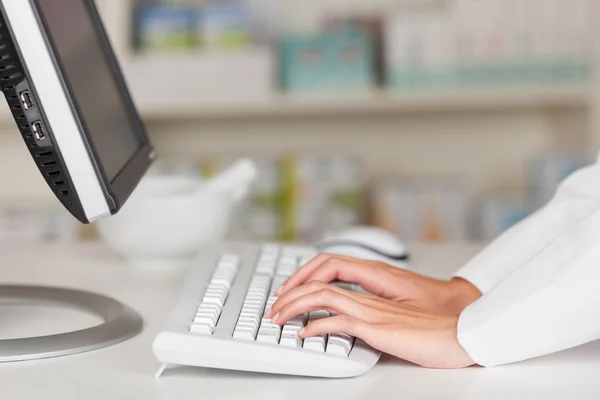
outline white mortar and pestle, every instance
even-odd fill
[[[146,269],[160,270],[177,268],[189,265],[196,259],[202,247],[212,242],[223,240],[227,232],[231,217],[236,207],[247,194],[257,175],[257,169],[250,160],[242,159],[213,179],[206,181],[199,178],[178,176],[147,176],[141,182],[119,214],[98,222],[99,231],[102,238],[110,247],[126,259],[130,265]]]

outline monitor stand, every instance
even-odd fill
[[[0,340],[0,362],[11,362],[64,356],[103,348],[125,340],[134,336],[142,330],[143,324],[142,318],[135,311],[123,304],[113,299],[97,294],[68,289],[32,286],[0,286],[0,299],[12,299],[68,305],[96,314],[104,320],[102,324],[94,327],[77,331],[40,337]]]

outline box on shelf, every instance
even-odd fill
[[[328,16],[323,23],[323,30],[326,32],[333,32],[350,29],[361,31],[367,36],[372,46],[372,51],[375,79],[378,86],[383,86],[385,82],[385,51],[383,39],[383,28],[384,22],[382,17],[378,15],[355,15],[346,17],[334,16]]]
[[[504,232],[528,216],[531,211],[526,202],[518,196],[504,194],[488,195],[481,200],[478,208],[477,237],[481,240],[487,242],[494,240]]]
[[[328,230],[336,230],[365,223],[366,219],[367,195],[368,179],[366,169],[361,160],[355,157],[338,155],[333,155],[329,161],[327,174],[329,191],[328,205],[325,220],[325,224]]]
[[[200,48],[207,50],[237,50],[246,49],[252,45],[251,22],[251,17],[247,8],[242,4],[233,2],[226,2],[224,3],[210,3],[200,7],[196,12],[195,34],[196,40],[196,45]]]
[[[282,88],[287,91],[303,93],[308,92],[358,90],[365,90],[372,89],[375,85],[376,77],[373,45],[369,37],[363,30],[349,28],[316,34],[298,35],[284,37],[279,46],[280,71]]]
[[[386,180],[376,184],[373,190],[372,197],[373,220],[375,224],[395,233],[404,240],[411,241],[441,242],[450,241],[464,241],[470,239],[469,226],[469,207],[470,197],[468,191],[460,184],[441,182]]]
[[[387,18],[385,26],[385,35],[388,82],[389,87],[396,90],[435,89],[460,86],[514,85],[533,84],[580,83],[589,79],[592,56],[591,1],[535,0],[528,1],[510,0],[456,0],[447,8],[422,8],[394,13]]]
[[[366,174],[362,162],[354,156],[337,154],[324,156],[323,155],[298,155],[286,157],[282,160],[283,174],[282,214],[282,238],[286,240],[300,240],[304,242],[313,242],[319,240],[327,231],[341,229],[365,223]]]
[[[527,178],[529,191],[528,196],[528,201],[531,208],[534,209],[540,208],[551,200],[561,182],[574,172],[590,164],[594,161],[590,159],[585,150],[574,150],[570,151],[564,150],[556,152],[547,153],[534,158],[530,164],[529,172]]]
[[[0,243],[29,242],[40,242],[75,241],[80,239],[79,223],[62,208],[49,206],[48,207],[30,206],[25,204],[20,206],[10,205],[0,205]]]
[[[134,41],[136,49],[142,52],[162,52],[172,50],[186,50],[190,51],[194,49],[211,50],[238,50],[248,48],[252,43],[252,24],[250,12],[244,4],[230,1],[222,2],[147,2],[142,1],[137,4],[134,11]]]
[[[202,109],[213,110],[243,104],[265,102],[272,98],[275,66],[271,51],[266,48],[255,48],[237,52],[218,52],[162,55],[158,54],[138,55],[125,66],[125,72],[133,97],[141,111],[142,115],[167,113],[171,110],[182,110],[191,112]]]
[[[144,52],[155,51],[188,50],[192,48],[194,44],[194,40],[192,29],[194,22],[194,16],[190,7],[178,4],[150,4],[142,3],[136,8],[135,17],[136,32],[135,39],[137,49]]]
[[[317,154],[294,154],[296,155],[278,156],[264,155],[251,157],[256,164],[259,171],[258,179],[254,184],[249,195],[240,206],[232,222],[229,237],[236,240],[258,240],[265,241],[274,240],[312,242],[317,240],[327,231],[365,223],[366,174],[363,165],[357,158],[345,155],[321,156]],[[163,160],[153,173],[185,174],[196,174],[207,178],[215,175],[240,157],[234,155],[221,155],[217,156],[206,156],[196,161],[176,160]]]
[[[433,89],[450,87],[455,85],[455,62],[451,39],[453,26],[447,11],[438,9],[426,9],[417,11],[392,14],[387,17],[385,25],[385,38],[387,70],[386,79],[388,87],[395,90]]]

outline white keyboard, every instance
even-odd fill
[[[317,311],[297,316],[282,327],[272,324],[271,320],[264,318],[264,313],[276,300],[274,293],[279,286],[301,266],[316,255],[316,251],[311,248],[293,246],[233,244],[216,245],[203,253],[196,266],[192,268],[179,301],[173,310],[165,329],[157,335],[153,345],[154,354],[163,365],[158,375],[169,365],[181,365],[279,374],[338,378],[357,376],[368,372],[377,362],[381,354],[362,341],[344,334],[323,335],[303,340],[297,336],[297,332],[313,320],[330,316],[326,311]]]

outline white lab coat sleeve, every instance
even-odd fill
[[[457,274],[473,283],[483,291],[483,297],[465,309],[459,317],[458,340],[475,362],[487,367],[520,361],[574,347],[600,338],[600,237],[600,163],[574,173],[562,184],[553,200],[543,209],[507,233],[485,250]]]

